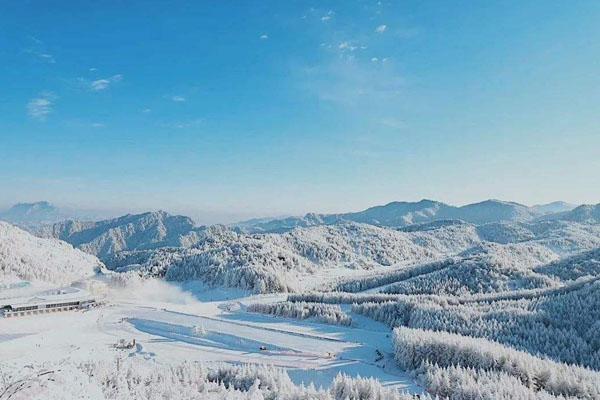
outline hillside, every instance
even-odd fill
[[[134,215],[126,215],[118,218],[94,222],[66,221],[51,225],[45,226],[37,230],[37,234],[42,237],[51,237],[63,240],[88,253],[104,258],[120,251],[129,250],[140,250],[172,246],[185,246],[195,242],[194,222],[189,218],[182,216],[173,216],[163,211],[158,211]]]
[[[531,207],[532,209],[541,214],[550,214],[570,211],[577,207],[577,205],[572,204],[561,201],[550,202],[552,203],[542,204],[538,204]]]
[[[0,222],[0,279],[17,279],[48,282],[59,284],[64,284],[93,275],[102,264],[97,258],[74,248],[70,245],[59,240],[38,238],[19,228],[4,222]]]
[[[541,288],[555,286],[557,282],[546,276],[533,272],[535,267],[557,260],[558,256],[551,251],[541,246],[533,244],[511,244],[505,245],[486,243],[463,252],[458,256],[437,265],[432,272],[419,275],[391,285],[385,289],[385,293],[406,294],[424,294],[461,295]]]
[[[162,213],[123,217],[112,222],[115,227],[96,237],[98,228],[94,224],[70,222],[60,225],[65,230],[54,232],[84,250],[100,254],[109,268],[119,271],[137,270],[144,275],[159,276],[176,281],[201,280],[213,286],[238,287],[260,292],[296,291],[335,280],[338,276],[367,275],[374,269],[381,273],[387,268],[397,270],[403,266],[423,264],[455,256],[448,264],[389,289],[401,293],[424,293],[434,287],[448,294],[494,292],[516,288],[540,288],[554,285],[554,279],[534,273],[533,268],[567,255],[600,247],[600,226],[558,221],[520,222],[507,222],[478,225],[456,220],[443,220],[410,225],[398,230],[351,222],[297,228],[281,233],[248,234],[222,226],[194,228],[190,221]],[[173,217],[180,225],[168,224]],[[132,235],[124,238],[124,232]],[[144,224],[139,221],[153,222]]]
[[[445,218],[451,218],[458,219],[475,224],[482,224],[494,222],[522,222],[530,220],[538,215],[535,210],[519,203],[496,200],[487,200],[482,202],[467,205],[449,210],[448,215],[444,215]]]
[[[492,223],[476,226],[477,232],[481,240],[504,244],[513,243],[522,243],[526,242],[535,243],[545,247],[561,255],[567,255],[581,251],[590,250],[600,246],[600,224],[585,224],[567,221],[535,221],[526,223]]]
[[[345,223],[336,225],[294,229],[284,234],[262,234],[248,235],[218,226],[207,228],[198,232],[197,243],[189,248],[174,248],[148,251],[124,252],[106,260],[110,268],[137,269],[164,276],[168,279],[180,281],[199,279],[211,284],[238,287],[261,292],[286,291],[296,291],[316,283],[307,276],[320,275],[325,281],[338,275],[398,264],[408,264],[436,259],[461,252],[479,243],[475,230],[469,225],[450,226],[426,232],[406,233],[365,224]]]
[[[552,214],[545,216],[541,217],[542,220],[561,221],[569,221],[574,222],[596,224],[600,223],[600,203],[593,205],[582,205],[575,208],[569,211]]]
[[[254,219],[237,223],[232,225],[232,228],[242,233],[283,233],[296,228],[316,226],[333,224],[340,221],[335,215],[329,215],[310,213],[302,217],[293,217],[295,216],[273,219],[268,218],[258,219]]]
[[[340,218],[346,220],[384,226],[403,226],[418,223],[427,222],[436,219],[444,219],[444,215],[448,214],[453,207],[440,202],[425,199],[415,203],[409,202],[394,202],[381,206],[372,207],[363,211],[352,213],[341,214]]]
[[[575,280],[584,277],[592,276],[593,277],[600,276],[600,247],[593,250],[579,253],[575,255],[535,268],[535,271],[544,274],[558,278],[562,280]]]

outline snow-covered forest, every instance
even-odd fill
[[[207,399],[222,400],[359,400],[414,400],[413,396],[405,395],[383,387],[376,380],[367,378],[354,378],[340,374],[333,380],[331,387],[326,389],[294,384],[284,370],[262,365],[234,365],[228,364],[208,365],[185,362],[174,365],[161,365],[151,361],[133,358],[117,358],[107,361],[90,361],[78,364],[70,362],[32,366],[26,371],[0,374],[0,395],[13,400],[48,399],[88,399],[92,400],[111,399],[145,399],[149,400],[170,399],[203,400]]]
[[[70,244],[57,240],[40,239],[10,224],[0,221],[0,281],[5,281],[11,279],[18,279],[49,282],[56,284],[67,284],[76,280],[92,276],[103,264],[95,257],[73,248]]]
[[[311,318],[317,321],[333,324],[344,325],[352,325],[352,318],[342,311],[339,305],[335,305],[318,303],[294,302],[281,302],[270,304],[258,303],[250,304],[247,309],[248,311],[274,315],[275,316],[302,319],[300,320]]]
[[[592,399],[600,397],[600,372],[574,365],[560,363],[526,353],[487,340],[444,332],[400,327],[394,330],[395,359],[403,368],[414,371],[415,374],[429,390],[431,394],[456,399],[466,399],[478,396],[485,398],[579,398]]]

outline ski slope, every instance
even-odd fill
[[[414,393],[422,391],[409,376],[395,366],[390,331],[384,325],[356,315],[352,327],[335,326],[313,322],[279,318],[246,312],[244,307],[250,303],[283,299],[282,295],[264,295],[250,296],[234,291],[228,293],[222,289],[212,292],[199,285],[190,285],[195,291],[184,291],[179,287],[161,282],[151,281],[131,295],[126,291],[111,290],[107,295],[105,306],[83,312],[70,312],[10,319],[0,319],[0,352],[3,356],[0,365],[2,372],[63,360],[83,363],[87,360],[111,360],[117,352],[127,357],[139,357],[168,365],[184,361],[266,364],[286,368],[293,382],[328,387],[339,371],[351,376],[376,377],[384,386]],[[117,350],[113,347],[122,339],[126,341],[137,340],[132,349]],[[194,334],[194,327],[202,326],[203,335]],[[376,362],[378,349],[386,357]]]

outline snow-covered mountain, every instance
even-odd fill
[[[392,266],[395,271],[404,266],[421,264],[454,256],[459,257],[444,267],[446,272],[422,276],[419,280],[427,281],[425,285],[457,283],[453,288],[443,286],[446,291],[455,290],[476,293],[483,291],[505,290],[512,287],[545,287],[552,284],[551,277],[535,275],[532,268],[566,256],[600,247],[600,225],[587,225],[570,222],[496,223],[481,225],[443,220],[408,227],[398,230],[351,222],[294,229],[285,233],[246,234],[221,226],[214,226],[195,231],[197,242],[189,247],[169,248],[141,251],[120,252],[105,260],[109,268],[123,271],[131,269],[177,281],[198,279],[216,286],[232,286],[257,291],[296,291],[305,289],[315,276],[325,280],[354,273],[367,274],[373,269],[381,273]],[[467,281],[458,282],[458,277]]]
[[[536,211],[524,205],[518,203],[496,200],[487,200],[481,202],[450,209],[448,215],[442,215],[446,218],[451,218],[458,219],[476,224],[483,224],[493,222],[522,222],[530,220],[538,215]]]
[[[504,244],[529,242],[541,245],[561,255],[567,255],[582,251],[590,250],[600,246],[600,224],[586,224],[568,221],[542,221],[503,223],[492,223],[476,226],[480,240]]]
[[[364,223],[379,226],[398,227],[445,218],[437,216],[446,213],[453,207],[442,203],[430,200],[422,200],[418,202],[392,202],[385,205],[372,207],[363,211],[337,214],[321,214],[309,213],[302,217],[290,217],[267,220],[246,221],[232,225],[237,229],[243,232],[249,233],[272,232],[284,232],[299,227],[306,227],[322,225],[330,225],[342,222],[353,222]]]
[[[427,263],[477,248],[499,249],[508,261],[520,262],[519,250],[525,246],[546,251],[554,257],[561,257],[600,247],[600,225],[563,220],[541,219],[531,208],[515,203],[492,200],[460,207],[454,207],[428,199],[415,203],[397,202],[356,213],[329,215],[309,214],[302,218],[287,218],[271,221],[255,221],[251,224],[232,228],[222,226],[196,227],[191,219],[183,216],[174,216],[162,211],[127,216],[96,222],[67,221],[43,227],[36,232],[41,236],[61,239],[84,251],[99,257],[112,269],[121,271],[132,270],[177,281],[199,279],[216,286],[231,286],[258,291],[294,291],[303,289],[302,277],[350,275],[355,271],[367,271],[373,268]],[[483,283],[477,282],[473,285],[496,285],[491,278],[499,276],[494,272],[482,275]],[[495,262],[469,263],[469,265],[484,265],[486,269],[494,268]],[[484,247],[495,243],[505,246]],[[569,212],[576,213],[581,207]]]
[[[537,212],[541,214],[550,214],[569,211],[577,207],[577,205],[568,203],[561,201],[557,201],[545,204],[540,204],[530,207]]]
[[[381,206],[372,207],[363,211],[352,213],[341,214],[339,217],[345,220],[383,226],[402,226],[431,221],[435,219],[444,219],[446,214],[448,214],[453,207],[439,202],[425,199],[415,203],[411,202],[394,202]]]
[[[102,267],[102,263],[94,256],[73,248],[70,244],[58,240],[39,238],[17,227],[4,222],[0,222],[0,280],[17,279],[48,282],[59,284],[64,284],[93,275],[98,268]]]
[[[550,214],[543,215],[533,207],[529,207],[516,203],[493,200],[457,207],[430,200],[422,200],[418,202],[393,202],[386,205],[373,207],[363,211],[340,214],[308,214],[303,217],[288,217],[270,220],[258,219],[235,224],[230,227],[240,233],[284,233],[299,228],[337,225],[352,222],[399,229],[406,231],[428,229],[426,224],[433,229],[441,226],[467,222],[481,227],[480,232],[488,240],[508,243],[520,240],[526,240],[536,237],[523,224],[549,220],[553,218],[568,221],[590,220],[595,214],[588,210],[588,216],[578,216],[583,206],[566,213]],[[37,236],[58,238],[101,258],[105,258],[124,250],[143,250],[169,246],[180,247],[189,247],[196,243],[203,229],[196,227],[190,218],[182,216],[174,216],[162,211],[157,211],[92,222],[84,222],[77,220],[68,220],[31,229]],[[505,238],[489,238],[500,233],[509,235]]]
[[[309,213],[302,217],[291,216],[280,218],[265,218],[253,219],[233,224],[231,226],[240,232],[247,233],[281,233],[286,232],[295,228],[325,225],[330,225],[341,221],[341,218],[335,215],[330,215],[311,213]]]
[[[554,214],[547,215],[541,218],[543,220],[564,221],[568,221],[584,223],[588,223],[595,224],[600,223],[600,203],[593,205],[582,205],[575,208],[570,211],[562,212]]]
[[[70,220],[39,228],[36,233],[42,237],[51,237],[63,240],[84,251],[102,258],[120,251],[129,250],[140,250],[171,246],[187,246],[196,242],[196,233],[193,222],[190,218],[183,216],[174,216],[162,211],[157,211],[140,214],[123,216],[118,218],[93,222],[84,222]]]
[[[545,274],[558,277],[563,280],[573,280],[588,276],[600,276],[600,246],[590,251],[586,251],[537,268],[536,271]]]
[[[164,275],[167,279],[181,281],[199,279],[213,285],[232,286],[261,292],[292,291],[304,289],[310,276],[321,276],[326,279],[328,274],[334,276],[356,270],[363,271],[395,264],[407,264],[437,259],[466,250],[480,243],[474,227],[466,224],[448,226],[424,232],[404,232],[362,224],[348,222],[334,225],[298,228],[283,234],[243,234],[222,226],[209,227],[199,231],[197,243],[188,248],[166,248],[148,251],[121,252],[106,260],[108,267],[119,270],[139,269],[153,274]]]
[[[58,207],[47,201],[40,201],[31,203],[18,203],[3,211],[0,211],[0,220],[8,222],[26,229],[29,231],[34,231],[43,225],[52,224],[71,219],[75,220],[94,221],[106,218],[114,214],[107,211],[93,210],[87,210],[65,207]]]
[[[484,243],[435,265],[429,271],[391,285],[385,289],[385,293],[413,294],[464,295],[478,293],[500,292],[509,290],[543,288],[552,286],[557,283],[551,278],[534,272],[533,268],[558,260],[558,255],[545,247],[535,244],[512,244],[502,245],[494,243]]]
[[[490,200],[458,207],[435,201],[426,199],[416,202],[393,202],[385,205],[372,207],[363,211],[338,214],[308,214],[302,217],[289,217],[278,219],[247,221],[232,225],[238,230],[248,233],[271,232],[284,232],[293,228],[333,224],[346,221],[364,223],[378,226],[399,227],[443,220],[460,220],[476,224],[483,224],[495,222],[523,222],[530,221],[546,213],[553,208],[561,208],[557,205],[545,205],[530,207],[517,203],[498,200]]]
[[[269,221],[256,221],[231,228],[222,226],[196,227],[189,217],[171,215],[163,211],[151,212],[95,222],[65,221],[41,227],[36,232],[39,236],[59,239],[101,259],[111,268],[119,271],[132,270],[177,281],[199,279],[213,285],[232,286],[262,292],[303,290],[302,280],[308,276],[346,275],[375,268],[427,263],[463,253],[465,271],[480,271],[481,279],[458,287],[462,290],[477,292],[473,287],[508,287],[521,278],[525,287],[548,284],[536,279],[530,282],[531,267],[527,266],[524,274],[510,272],[510,278],[503,275],[510,269],[496,270],[501,263],[524,264],[521,258],[522,248],[544,253],[543,262],[600,247],[600,224],[595,223],[598,206],[581,206],[567,212],[543,215],[529,207],[516,203],[493,200],[457,207],[430,200],[423,200],[415,203],[395,202],[354,213],[325,215],[309,214],[302,218],[292,217]],[[493,259],[482,254],[501,253],[506,259],[499,264]],[[479,249],[476,257],[467,252]],[[450,279],[448,275],[442,274],[443,279]]]
[[[46,201],[39,201],[41,202],[29,203],[20,203],[16,204],[7,210],[0,212],[0,219],[14,224],[23,225],[30,225],[46,223],[52,223],[57,222],[65,218],[65,214],[58,208]]]

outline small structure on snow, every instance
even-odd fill
[[[136,340],[135,338],[130,341],[126,341],[125,339],[120,339],[114,346],[115,349],[123,350],[128,349],[132,349],[137,346],[136,345]]]
[[[67,287],[65,288],[53,289],[40,292],[32,292],[28,295],[22,295],[19,297],[11,297],[0,299],[0,316],[7,318],[30,315],[58,312],[63,311],[88,309],[97,306],[96,300],[86,291],[82,289],[74,287]]]

